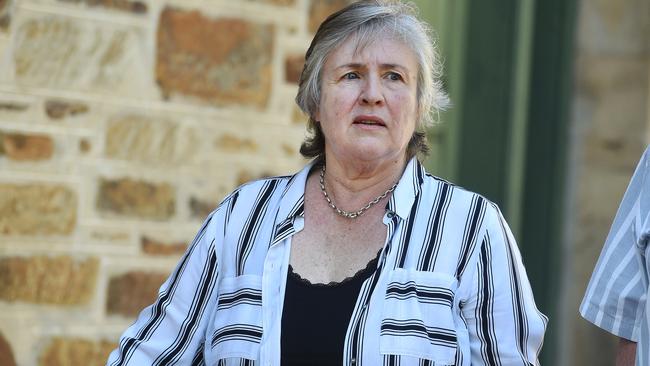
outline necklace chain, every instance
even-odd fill
[[[320,187],[325,199],[330,207],[339,215],[349,219],[353,219],[357,218],[362,215],[374,205],[384,198],[389,194],[394,191],[397,186],[397,183],[383,193],[372,200],[366,205],[360,209],[356,211],[346,211],[342,210],[335,205],[330,198],[325,188],[324,182],[325,166],[324,164],[320,173]]]

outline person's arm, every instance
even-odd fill
[[[644,313],[647,288],[643,283],[643,277],[647,275],[640,254],[638,225],[641,210],[647,210],[647,202],[643,202],[642,195],[643,190],[647,183],[644,182],[649,171],[650,147],[640,161],[621,202],[602,251],[593,272],[580,307],[580,314],[587,320],[597,326],[619,337],[633,341],[637,341],[640,327]]]
[[[617,347],[616,366],[635,366],[636,342],[631,341],[624,338],[619,338],[618,346]]]
[[[489,206],[486,219],[487,231],[481,243],[476,269],[472,277],[462,280],[465,288],[469,287],[468,297],[461,310],[469,331],[472,365],[485,365],[520,366],[539,365],[538,356],[542,345],[547,319],[537,308],[518,248],[505,221],[496,207]]]
[[[206,220],[185,254],[181,259],[175,269],[161,287],[156,302],[142,310],[137,319],[120,337],[118,348],[111,353],[106,366],[183,364],[188,365],[203,359],[202,346],[211,306],[213,306],[217,292],[218,265],[216,251],[216,241],[221,240],[223,213],[216,209]]]

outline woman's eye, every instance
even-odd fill
[[[399,81],[403,80],[402,76],[400,74],[393,72],[391,72],[387,74],[387,76],[390,80],[395,81]]]
[[[359,77],[359,75],[355,72],[348,72],[342,77],[345,79],[351,80],[354,79],[358,79]]]

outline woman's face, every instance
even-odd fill
[[[366,162],[404,159],[408,143],[415,130],[417,115],[417,78],[418,66],[416,57],[408,46],[400,42],[389,38],[375,40],[359,50],[353,36],[332,52],[323,67],[320,106],[315,116],[325,136],[325,151],[328,158],[334,154],[337,159]]]

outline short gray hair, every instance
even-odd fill
[[[406,44],[416,55],[418,63],[417,92],[418,119],[415,133],[408,145],[408,155],[412,156],[419,153],[425,155],[428,151],[425,128],[433,124],[432,112],[444,109],[448,104],[448,98],[442,87],[441,76],[442,68],[430,27],[416,16],[417,10],[413,4],[387,0],[358,1],[329,16],[319,27],[305,55],[305,62],[300,78],[296,102],[303,112],[309,116],[308,129],[310,134],[301,145],[300,153],[307,158],[323,157],[324,151],[324,136],[318,122],[313,117],[320,105],[322,68],[331,52],[351,37],[355,38],[358,48],[362,48],[381,37],[388,35]]]

